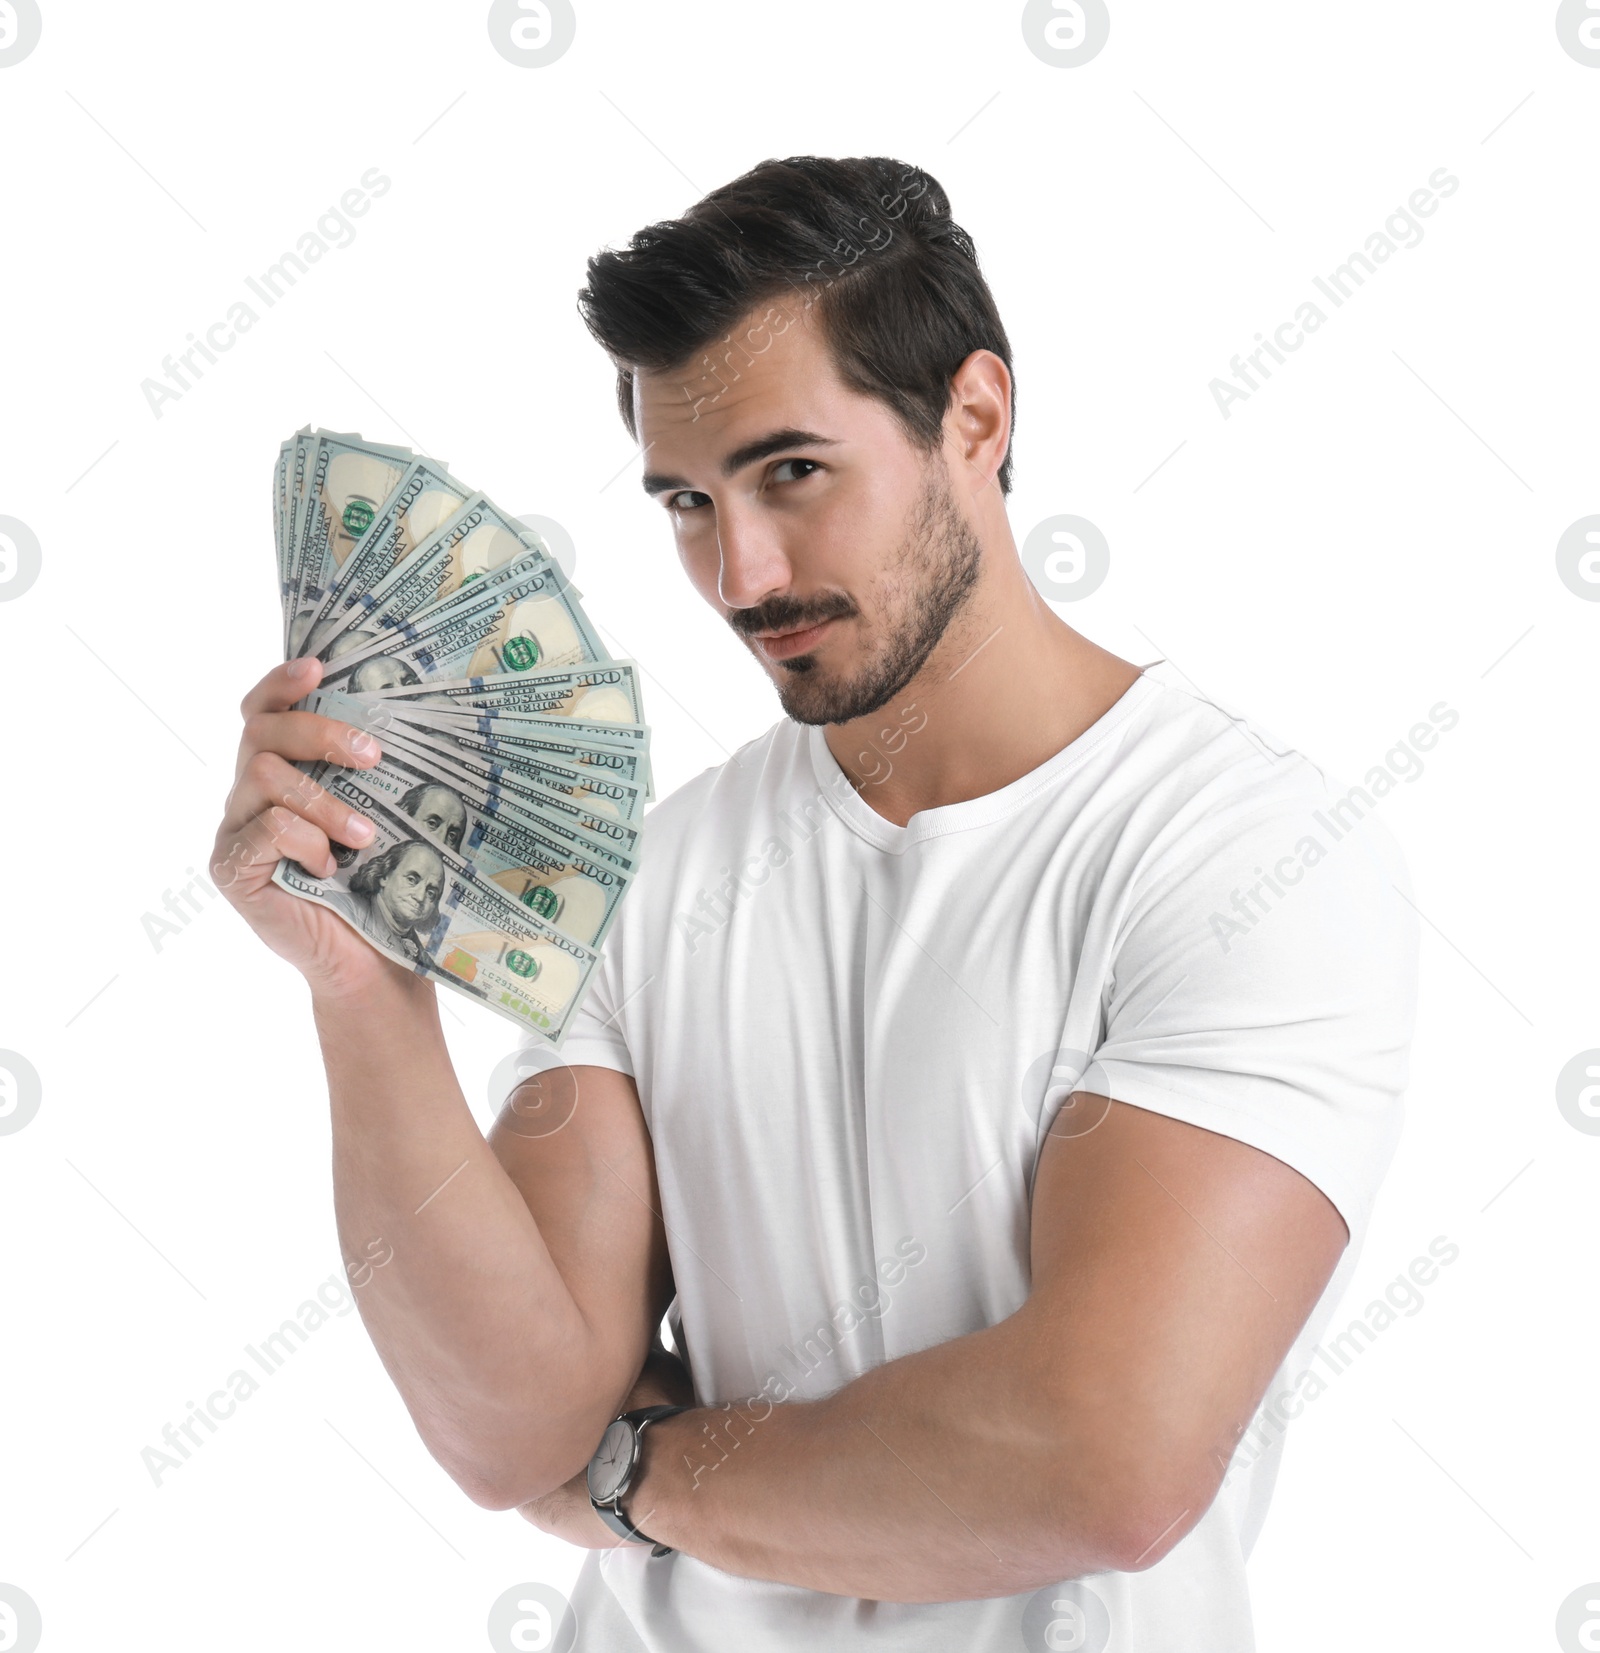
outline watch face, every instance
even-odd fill
[[[608,1502],[625,1482],[633,1466],[635,1439],[633,1425],[619,1418],[608,1426],[587,1470],[587,1483],[592,1498]]]

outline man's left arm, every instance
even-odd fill
[[[641,1470],[624,1504],[632,1521],[654,1539],[730,1573],[880,1601],[933,1602],[1015,1594],[1080,1575],[1153,1566],[1194,1526],[1216,1495],[1234,1447],[1336,1266],[1349,1237],[1339,1213],[1317,1186],[1269,1153],[1170,1117],[1079,1092],[1068,1102],[1040,1153],[1032,1204],[1032,1288],[1023,1307],[996,1325],[884,1363],[821,1400],[774,1404],[763,1398],[677,1414],[644,1430]],[[545,1529],[598,1548],[581,1476],[546,1505]]]

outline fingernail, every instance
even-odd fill
[[[316,657],[308,655],[296,658],[289,663],[289,672],[292,677],[300,678],[309,677],[320,663]]]
[[[372,836],[374,829],[371,823],[361,815],[353,813],[348,816],[345,832],[346,841],[353,844],[365,842]]]
[[[354,755],[364,758],[376,756],[378,751],[378,745],[375,739],[368,734],[358,731],[349,738],[349,747]]]

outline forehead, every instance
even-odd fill
[[[635,421],[649,473],[669,474],[717,463],[742,444],[777,429],[792,428],[833,436],[859,432],[888,411],[878,402],[849,387],[840,376],[814,307],[788,298],[760,304],[686,363],[662,372],[637,371],[634,383]]]

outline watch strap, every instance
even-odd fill
[[[656,1404],[620,1414],[618,1421],[626,1421],[633,1427],[636,1451],[635,1462],[627,1481],[605,1504],[591,1497],[591,1504],[607,1525],[621,1537],[635,1542],[652,1545],[651,1558],[673,1553],[672,1548],[654,1540],[634,1525],[624,1509],[622,1501],[628,1491],[637,1468],[637,1447],[644,1430],[650,1423],[692,1408],[681,1404]]]

